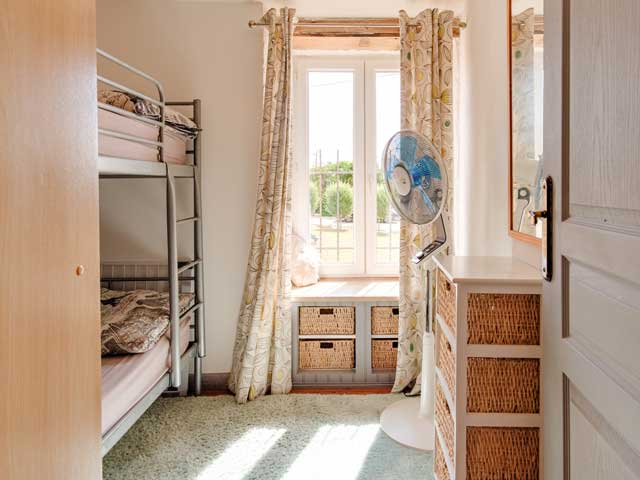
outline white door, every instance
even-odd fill
[[[544,340],[544,470],[546,480],[640,479],[640,0],[545,0],[545,170],[554,180],[553,257],[554,275],[551,283],[545,282],[543,296]]]

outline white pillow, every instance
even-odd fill
[[[293,244],[291,278],[292,284],[297,287],[302,287],[318,283],[319,279],[319,256],[317,250],[306,242],[303,238],[296,234],[293,234]]]

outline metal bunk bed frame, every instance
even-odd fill
[[[204,325],[203,256],[200,161],[201,157],[201,139],[199,134],[193,141],[193,148],[185,152],[192,156],[192,164],[188,165],[166,163],[164,142],[165,134],[165,106],[191,107],[193,111],[193,122],[201,126],[201,103],[198,98],[191,101],[166,102],[162,84],[150,75],[97,48],[97,55],[152,83],[157,90],[158,100],[98,74],[97,81],[116,89],[136,96],[160,108],[160,120],[151,119],[100,102],[97,107],[158,127],[159,135],[156,141],[107,129],[98,128],[100,134],[157,148],[159,161],[154,162],[98,155],[99,179],[144,178],[166,178],[166,212],[168,277],[135,277],[101,278],[102,283],[165,281],[169,283],[170,317],[170,350],[171,368],[103,437],[102,454],[106,454],[159,396],[166,392],[172,394],[186,394],[188,385],[188,360],[194,360],[193,394],[200,395],[202,382],[202,358],[206,357]],[[191,178],[193,182],[193,216],[179,219],[176,215],[176,182],[177,178]],[[179,263],[177,251],[177,225],[193,223],[194,235],[193,260]],[[194,341],[190,343],[184,354],[180,353],[180,320],[193,314]],[[181,315],[179,305],[179,291],[181,282],[194,281],[195,302]],[[181,275],[191,271],[190,277]]]

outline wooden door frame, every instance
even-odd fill
[[[506,20],[507,24],[507,38],[508,94],[509,119],[508,138],[509,136],[507,189],[508,191],[508,208],[507,212],[508,216],[508,230],[509,236],[516,240],[531,244],[541,248],[542,244],[542,239],[519,231],[514,229],[513,220],[513,109],[513,88],[512,65],[512,0],[507,0]]]

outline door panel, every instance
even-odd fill
[[[2,270],[0,277],[0,478],[16,480],[47,479],[57,480],[100,479],[100,388],[97,136],[94,1],[87,0],[2,1],[0,17],[0,263]]]
[[[611,274],[574,262],[565,262],[565,275],[570,276],[566,286],[566,295],[568,304],[567,321],[568,338],[573,342],[573,346],[592,362],[608,373],[616,381],[624,385],[636,398],[640,400],[640,363],[638,359],[638,346],[640,342],[640,286],[620,279]]]
[[[545,477],[549,479],[640,479],[640,356],[637,349],[640,344],[640,141],[640,93],[636,87],[640,74],[640,4],[635,0],[546,0],[545,5],[545,173],[552,176],[558,187],[554,204],[554,264],[558,267],[552,282],[545,283],[543,295],[544,366]]]
[[[608,480],[612,479],[623,480],[640,480],[640,459],[635,451],[574,387],[570,385],[569,414],[570,438],[574,439],[570,448],[570,456],[572,477],[584,480]]]
[[[640,16],[640,2],[632,0],[575,0],[570,2],[569,27],[569,114],[570,118],[569,141],[569,213],[571,217],[586,219],[605,227],[615,225],[636,227],[640,233],[640,176],[638,170],[640,155],[640,142],[629,140],[640,138],[640,111],[636,108],[640,101],[640,91],[637,84],[640,74],[640,50],[632,37],[638,29],[637,20]]]

